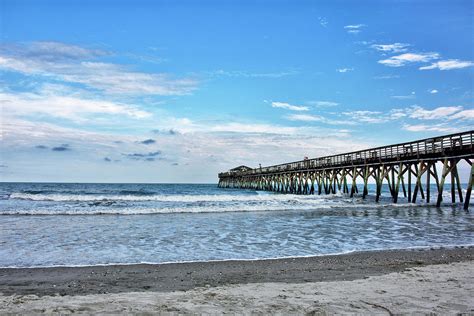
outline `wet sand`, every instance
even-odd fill
[[[404,271],[349,281],[314,282],[300,283],[257,283],[226,285],[215,287],[198,287],[188,291],[160,292],[127,292],[111,294],[96,294],[69,296],[50,296],[22,295],[0,296],[0,313],[5,314],[26,315],[49,314],[97,314],[192,315],[200,314],[265,315],[332,315],[336,314],[369,315],[474,315],[474,261],[406,268]]]
[[[159,292],[188,291],[198,287],[213,287],[237,284],[262,283],[306,283],[355,280],[397,272],[402,272],[408,268],[459,262],[468,262],[474,260],[474,246],[450,249],[410,250],[378,251],[302,258],[247,261],[227,261],[184,263],[153,265],[146,264],[80,267],[28,268],[0,268],[0,293],[5,296],[33,294],[37,296],[57,295],[64,296],[132,292]]]

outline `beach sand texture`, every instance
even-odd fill
[[[55,288],[54,284],[48,286],[48,291],[41,287],[40,283],[30,286],[39,294],[25,294],[25,289],[19,290],[14,294],[0,296],[0,313],[36,314],[41,313],[169,313],[191,314],[200,313],[220,314],[224,313],[243,314],[328,314],[341,313],[378,314],[382,315],[420,313],[435,313],[440,315],[461,313],[474,314],[474,262],[472,258],[472,248],[464,249],[415,251],[383,251],[372,254],[364,253],[337,256],[347,267],[348,274],[346,279],[344,270],[338,271],[338,277],[332,274],[326,265],[329,281],[309,281],[301,278],[304,273],[292,271],[293,282],[257,282],[247,279],[232,285],[224,282],[217,286],[205,285],[183,290],[128,292],[124,288],[116,293],[100,294],[50,294],[49,287]],[[324,268],[317,266],[324,263],[325,257],[294,259],[294,265],[304,265],[306,261],[314,259],[315,274],[324,274]],[[30,273],[25,272],[23,279],[18,278],[16,283],[29,282],[45,269],[29,269]],[[369,260],[363,259],[377,256],[387,258],[376,262],[379,267],[384,267],[384,271],[368,269]],[[89,293],[96,293],[101,286],[100,281],[89,285]],[[280,262],[272,260],[265,263],[271,272]],[[65,277],[57,274],[55,279],[50,281],[60,283]],[[251,269],[262,269],[262,261],[258,261]],[[173,264],[171,268],[183,269],[183,265]],[[413,260],[407,260],[406,255],[411,252]],[[108,272],[121,267],[110,266]],[[14,291],[15,285],[10,283],[9,288]],[[200,267],[195,264],[187,264],[194,268]],[[132,270],[141,266],[129,266]],[[437,264],[440,260],[450,262]],[[128,284],[134,284],[132,277]],[[270,276],[265,280],[273,280]],[[2,279],[6,279],[3,273]]]
[[[187,314],[200,313],[275,314],[304,314],[367,313],[384,315],[418,313],[434,313],[442,315],[461,313],[474,314],[474,262],[465,262],[409,268],[405,271],[350,281],[317,282],[288,284],[284,283],[259,283],[213,287],[202,287],[187,291],[163,292],[141,292],[68,296],[47,296],[25,295],[1,296],[2,313],[36,314],[41,313],[122,313],[182,313]]]

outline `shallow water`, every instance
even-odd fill
[[[0,183],[0,266],[22,266],[93,265],[97,264],[149,262],[154,263],[185,261],[235,259],[250,259],[316,255],[366,250],[474,244],[474,215],[462,210],[462,205],[445,205],[440,208],[422,203],[410,206],[403,197],[395,206],[385,191],[380,203],[375,203],[372,195],[363,201],[359,196],[352,199],[343,195],[325,195],[317,196],[285,195],[247,190],[220,189],[213,185],[179,184],[38,184]]]

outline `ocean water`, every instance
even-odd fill
[[[462,211],[462,204],[451,205],[447,191],[444,199],[449,203],[439,208],[423,203],[407,204],[405,198],[399,197],[399,204],[393,204],[385,187],[380,203],[374,203],[373,191],[364,201],[358,196],[351,198],[342,194],[330,195],[286,195],[251,190],[221,189],[212,184],[75,184],[35,183],[0,183],[0,267],[67,266],[109,264],[155,263],[239,259],[256,259],[333,254],[367,250],[470,245],[474,245],[474,217],[471,212]]]

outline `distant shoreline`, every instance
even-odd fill
[[[50,295],[77,295],[149,291],[162,292],[190,290],[199,287],[271,282],[282,283],[297,283],[352,280],[363,279],[367,277],[403,271],[411,267],[470,261],[474,261],[474,246],[453,248],[392,250],[359,252],[345,254],[307,257],[257,260],[237,260],[181,263],[114,265],[75,267],[28,268],[0,268],[0,292],[4,295],[21,295],[34,294],[39,296]]]

